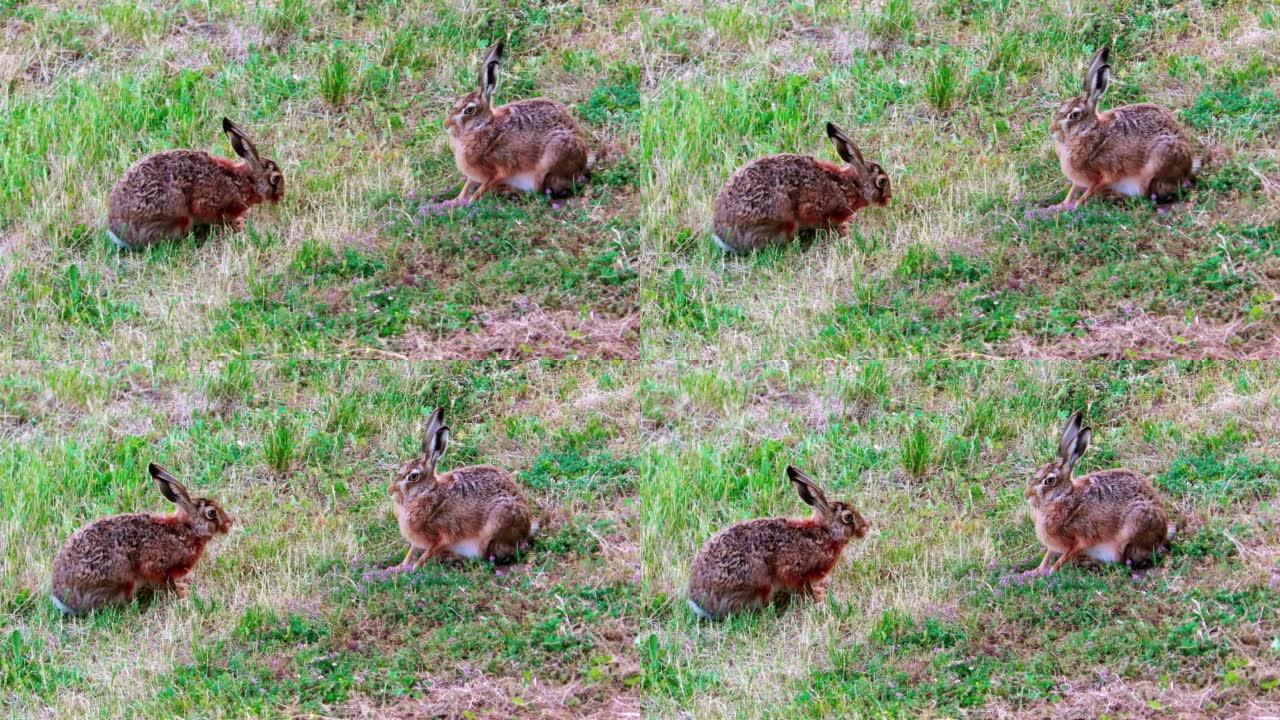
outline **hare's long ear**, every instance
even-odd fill
[[[485,102],[491,105],[491,99],[496,88],[498,71],[504,45],[503,41],[497,41],[490,49],[482,65],[479,82],[481,95]]]
[[[1084,89],[1088,104],[1091,108],[1095,108],[1108,86],[1111,68],[1107,62],[1109,54],[1109,46],[1103,45],[1095,54],[1091,62],[1086,78]]]
[[[850,164],[865,168],[866,164],[859,149],[846,133],[833,123],[828,122],[826,128],[828,136],[832,141],[840,157]]]
[[[786,472],[789,479],[795,486],[800,498],[807,504],[817,509],[825,515],[830,513],[830,508],[823,492],[813,480],[793,466],[788,466]]]
[[[223,130],[237,155],[244,159],[256,168],[261,164],[258,152],[255,146],[242,129],[229,119],[223,117]]]
[[[192,511],[193,505],[185,487],[179,482],[164,468],[154,463],[150,463],[148,469],[164,497],[174,504],[187,511]]]
[[[429,440],[430,444],[426,451],[427,460],[426,463],[426,468],[428,475],[434,476],[437,463],[446,450],[449,438],[449,428],[446,426],[440,426]]]
[[[1068,461],[1071,452],[1074,446],[1075,439],[1080,431],[1082,419],[1082,411],[1077,411],[1071,415],[1064,428],[1060,440],[1057,452],[1058,459],[1064,463]]]
[[[432,410],[422,441],[422,452],[429,457],[436,433],[444,425],[443,416],[444,411],[443,407],[438,407]]]
[[[1075,435],[1070,452],[1066,460],[1063,472],[1067,478],[1070,478],[1074,466],[1088,449],[1089,444],[1091,437],[1091,428],[1085,427]]]

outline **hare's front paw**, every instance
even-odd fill
[[[175,578],[172,584],[175,595],[179,598],[185,598],[189,595],[190,579],[184,577],[182,578]]]
[[[230,221],[230,225],[233,230],[237,232],[242,232],[245,228],[246,222],[243,216],[235,216]]]

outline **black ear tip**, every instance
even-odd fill
[[[789,480],[794,481],[800,481],[800,472],[795,466],[788,465],[786,468],[786,473]]]
[[[835,124],[831,122],[826,122],[826,131],[829,137],[834,138],[838,136],[840,132],[839,128]]]
[[[233,132],[235,128],[234,124],[229,118],[225,117],[222,120],[222,125],[224,132]]]

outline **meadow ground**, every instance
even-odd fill
[[[639,476],[644,594],[655,598],[638,646],[655,717],[1257,718],[1280,714],[1280,504],[1280,373],[1273,364],[1187,363],[873,362],[735,371],[674,364],[644,384],[642,411],[653,437]],[[852,542],[830,579],[826,600],[740,616],[715,625],[697,621],[684,601],[689,564],[702,541],[729,523],[753,517],[808,514],[782,472],[792,463],[825,485],[827,498],[850,501],[871,521],[871,535]],[[1121,567],[1071,566],[1051,577],[1028,580],[1021,572],[1036,567],[1042,555],[1022,493],[1031,472],[1053,457],[1062,424],[1073,409],[1084,409],[1095,437],[1077,472],[1124,466],[1151,476],[1178,527],[1173,547],[1152,569],[1132,574]]]
[[[643,341],[651,357],[747,359],[980,355],[1126,358],[1276,356],[1280,303],[1280,6],[1270,0],[1214,1],[1128,0],[1099,4],[1022,0],[885,0],[881,2],[717,3],[665,20],[661,37],[666,53],[681,60],[641,107],[639,148],[654,159],[654,177],[640,195],[644,234]],[[1061,200],[1066,188],[1047,130],[1060,101],[1077,94],[1094,47],[1111,42],[1112,84],[1102,106],[1154,101],[1174,109],[1208,157],[1201,183],[1167,214],[1155,214],[1149,201],[1092,202],[1076,214],[1028,221],[1026,211]],[[757,156],[794,151],[838,162],[822,128],[828,119],[841,125],[891,177],[895,196],[887,208],[860,211],[846,234],[819,233],[815,239],[742,257],[727,257],[709,241],[712,199],[733,170]]]
[[[352,1],[38,3],[2,0],[0,10],[0,293],[11,300],[0,309],[0,332],[19,358],[97,356],[126,361],[175,352],[194,358],[230,352],[265,357],[288,353],[412,358],[633,357],[638,353],[636,185],[641,164],[634,148],[642,64],[627,41],[637,17],[624,3]],[[500,37],[508,41],[496,102],[546,95],[563,101],[575,112],[600,157],[594,179],[568,202],[491,197],[445,215],[425,211],[433,198],[456,195],[461,183],[441,122],[454,97],[474,89],[486,46]],[[118,252],[102,232],[109,190],[127,167],[151,152],[183,146],[233,156],[219,125],[224,114],[236,120],[283,169],[287,195],[280,205],[253,208],[246,233],[221,232],[135,254]]]
[[[639,711],[638,665],[632,645],[640,611],[634,494],[638,410],[631,396],[634,379],[618,364],[399,363],[292,361],[259,364],[232,360],[199,367],[126,364],[4,365],[0,383],[0,684],[0,714],[16,717],[211,717],[618,717]],[[221,501],[236,521],[231,535],[216,539],[194,573],[190,599],[166,597],[80,619],[64,619],[46,596],[52,558],[70,532],[91,519],[119,512],[169,511],[145,470],[148,461],[167,465],[192,491]],[[427,411],[445,405],[453,437],[441,469],[488,461],[514,471],[538,509],[543,527],[530,552],[513,565],[431,563],[412,575],[386,572],[405,552],[386,492],[395,467],[418,451]]]

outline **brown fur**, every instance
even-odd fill
[[[171,515],[149,514],[127,514],[100,519],[81,528],[71,536],[55,558],[51,594],[72,612],[84,613],[112,604],[127,604],[143,589],[173,589],[181,596],[185,594],[188,574],[200,558],[207,543],[214,535],[228,533],[232,521],[215,501],[205,498],[191,499],[184,488],[161,467],[151,464],[151,474],[168,498],[177,504],[177,511]]]
[[[822,582],[834,567],[849,539],[865,537],[869,525],[852,506],[842,502],[828,503],[820,489],[806,475],[789,466],[788,474],[804,501],[815,509],[809,518],[767,518],[740,522],[718,532],[705,542],[692,564],[687,596],[699,614],[710,619],[719,619],[735,612],[763,608],[779,594],[798,593],[821,599]]]
[[[567,108],[559,102],[542,98],[519,101],[496,107],[491,104],[503,43],[498,43],[491,50],[482,67],[479,89],[461,97],[453,105],[444,123],[457,166],[464,176],[465,182],[457,200],[470,202],[499,187],[562,196],[568,194],[576,184],[586,180],[592,160],[589,148],[579,127]]]
[[[1080,428],[1081,413],[1076,413],[1069,420],[1063,434],[1057,459],[1039,468],[1024,492],[1032,513],[1037,535],[1047,549],[1039,570],[1045,570],[1054,552],[1062,554],[1049,572],[1055,571],[1079,554],[1093,554],[1097,560],[1107,559],[1133,565],[1145,564],[1159,550],[1166,547],[1170,533],[1167,516],[1149,480],[1136,472],[1125,469],[1104,470],[1074,479],[1071,470],[1087,448],[1091,433],[1089,428]]]
[[[865,162],[857,148],[838,128],[829,123],[828,133],[847,165],[843,167],[808,156],[793,154],[772,155],[752,161],[735,172],[722,188],[715,199],[713,231],[724,249],[736,252],[750,251],[766,245],[784,242],[803,229],[842,229],[855,212],[869,205],[885,206],[891,198],[890,180],[878,164]]]
[[[400,530],[410,546],[401,567],[409,567],[415,549],[422,553],[410,566],[415,569],[431,558],[443,554],[459,554],[459,545],[470,547],[472,551],[460,553],[469,557],[483,557],[495,562],[509,561],[529,541],[536,529],[528,504],[512,476],[506,471],[487,465],[464,467],[438,474],[434,467],[447,446],[449,428],[443,425],[443,409],[436,409],[432,415],[423,441],[423,454],[404,463],[398,471],[389,489]]]
[[[1098,102],[1107,87],[1110,67],[1106,62],[1108,48],[1104,47],[1095,55],[1085,79],[1084,93],[1061,104],[1051,128],[1061,168],[1072,184],[1059,208],[1074,209],[1099,192],[1109,190],[1131,195],[1138,194],[1164,203],[1191,180],[1195,167],[1192,145],[1184,129],[1170,110],[1152,104],[1136,104],[1104,111],[1098,109]],[[1079,188],[1085,189],[1082,197],[1073,203],[1072,197]]]
[[[265,201],[278,202],[284,195],[284,177],[275,163],[258,155],[256,148],[237,126],[224,119],[224,130],[243,162],[214,156],[201,151],[173,150],[150,155],[131,166],[112,190],[109,198],[108,227],[125,247],[137,249],[168,239],[180,238],[199,225],[227,225],[238,231],[244,227],[244,216],[251,207]]]

